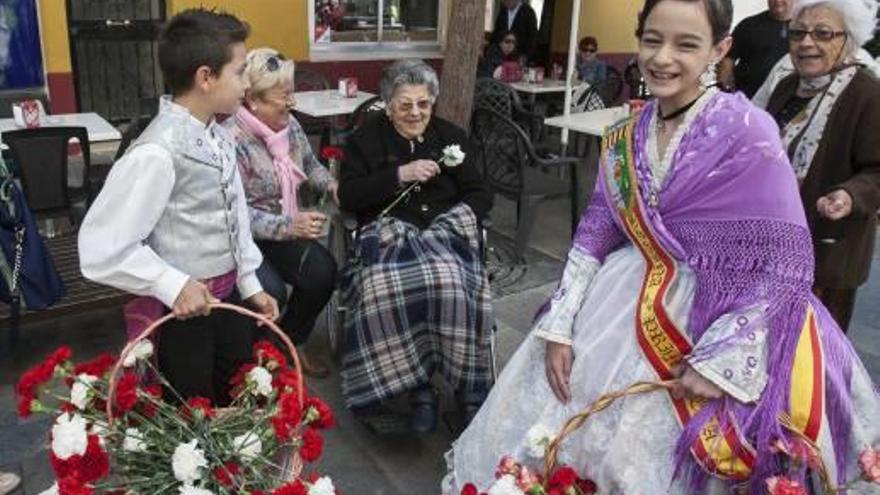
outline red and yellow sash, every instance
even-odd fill
[[[672,370],[691,352],[693,345],[687,334],[675,326],[664,305],[668,290],[677,275],[677,263],[658,241],[650,223],[646,219],[640,194],[631,143],[636,119],[634,118],[609,128],[603,137],[601,163],[603,178],[606,182],[609,199],[614,205],[627,235],[646,259],[646,272],[640,293],[636,316],[637,338],[644,355],[660,379],[667,380],[674,378]],[[812,311],[808,310],[794,362],[791,395],[793,424],[812,439],[816,440],[821,423],[824,389],[821,345]],[[708,421],[692,448],[695,458],[707,472],[722,478],[740,481],[748,478],[755,463],[755,450],[737,429],[735,419],[730,415],[723,431],[718,416]],[[683,426],[698,413],[705,404],[703,400],[673,398],[670,393],[669,397],[679,423]]]

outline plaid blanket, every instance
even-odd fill
[[[358,237],[357,254],[343,270],[343,298],[349,310],[345,321],[346,349],[343,358],[343,390],[347,407],[363,406],[380,401],[427,383],[436,370],[458,391],[486,389],[491,381],[489,346],[493,323],[490,288],[479,255],[479,233],[476,216],[466,204],[460,204],[440,216],[425,230],[392,217],[384,217],[365,226]]]

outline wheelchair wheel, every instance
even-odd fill
[[[338,359],[341,355],[343,349],[345,309],[342,299],[341,291],[338,286],[333,293],[325,308],[323,316],[331,354]],[[340,270],[345,264],[348,251],[348,234],[339,216],[334,215],[328,235],[327,248],[333,256]]]

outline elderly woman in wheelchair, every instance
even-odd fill
[[[346,405],[369,427],[381,432],[389,415],[386,403],[405,395],[412,409],[408,429],[419,434],[435,430],[439,398],[430,383],[435,371],[454,389],[465,421],[469,421],[482,403],[492,379],[490,342],[493,325],[490,289],[480,254],[480,222],[491,208],[492,198],[474,164],[474,151],[464,130],[432,114],[439,87],[436,72],[420,60],[402,60],[384,69],[380,84],[381,97],[386,103],[385,112],[373,115],[348,140],[340,175],[339,196],[341,207],[357,216],[359,229],[352,258],[342,272],[343,300],[347,308],[342,378]]]

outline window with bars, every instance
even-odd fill
[[[313,27],[311,41],[312,55],[346,53],[379,54],[389,51],[439,51],[441,36],[442,16],[442,0],[310,0],[312,11]]]

